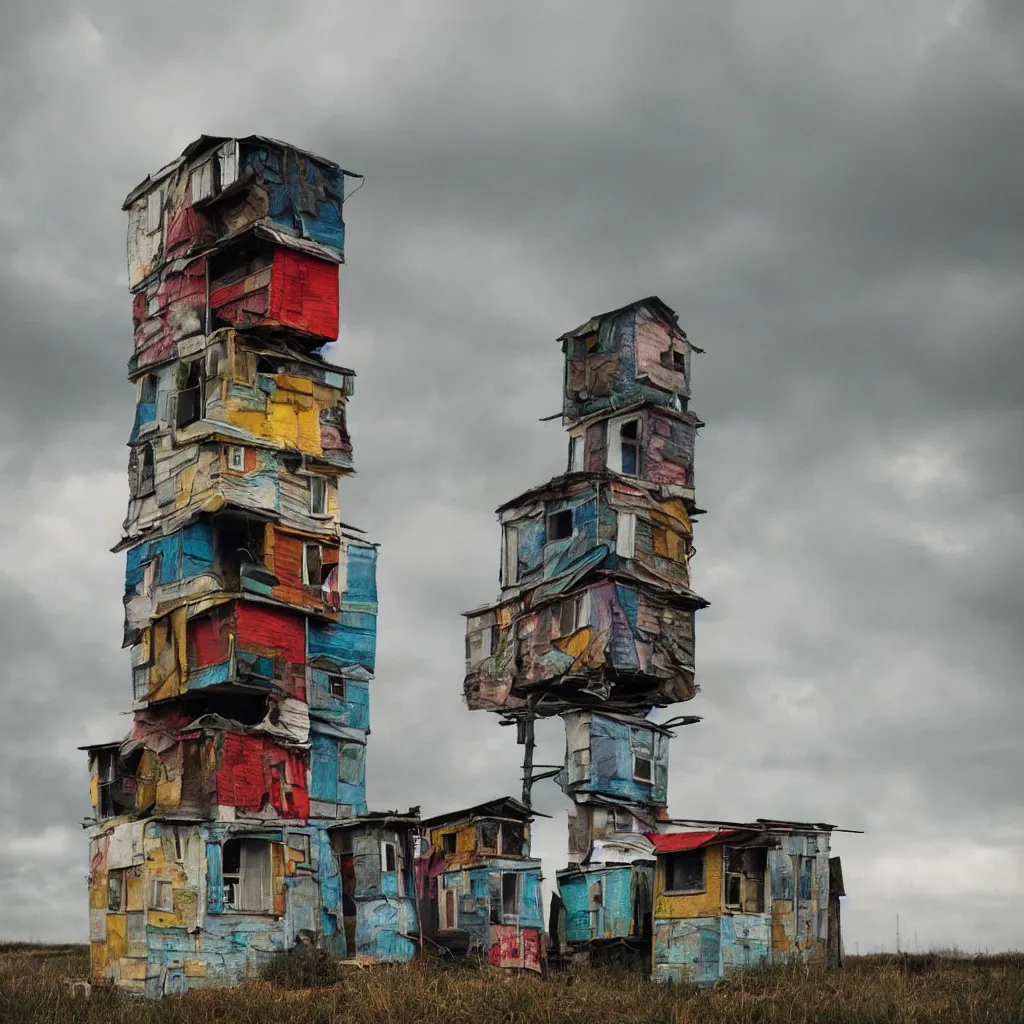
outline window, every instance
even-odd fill
[[[633,762],[633,776],[635,780],[648,783],[652,781],[652,763],[650,759],[634,753]]]
[[[615,831],[622,832],[631,832],[633,828],[633,816],[626,808],[614,807],[612,810],[613,827]]]
[[[525,826],[521,824],[512,822],[501,822],[498,840],[498,853],[505,856],[516,857],[522,857],[525,844]]]
[[[115,780],[117,752],[112,750],[99,751],[97,757],[97,772],[99,803],[97,811],[100,821],[113,816],[116,812],[113,797],[113,788]]]
[[[317,586],[321,585],[322,565],[322,545],[313,543],[305,543],[303,547],[303,584]]]
[[[742,875],[734,873],[730,873],[726,875],[726,884],[725,905],[731,909],[742,909]]]
[[[220,146],[217,152],[217,159],[219,175],[218,188],[223,189],[233,184],[238,178],[238,143],[234,139]]]
[[[469,667],[474,667],[493,655],[497,649],[499,633],[497,625],[490,625],[467,632],[466,641],[466,657]]]
[[[744,849],[723,848],[723,867],[725,874],[725,904],[730,909],[747,913],[764,913],[764,884],[766,871],[767,851],[763,846]],[[780,891],[779,897],[783,898]]]
[[[809,901],[812,897],[814,859],[810,857],[805,857],[801,856],[799,860],[798,891],[798,900],[803,901]]]
[[[150,374],[144,377],[141,382],[139,402],[143,404],[151,404],[156,402],[158,387],[158,381],[156,375]]]
[[[156,189],[147,196],[147,233],[152,234],[160,231],[162,226],[163,194],[162,189]]]
[[[625,475],[638,475],[640,458],[639,437],[639,420],[630,420],[620,426],[621,464],[621,473]]]
[[[167,912],[174,912],[172,883],[168,880],[156,879],[151,879],[149,905],[151,909]]]
[[[126,888],[126,869],[108,869],[108,912],[115,913],[121,913],[125,911]]]
[[[346,682],[345,677],[339,674],[332,673],[327,676],[328,689],[331,696],[341,700],[346,700]]]
[[[143,596],[148,597],[152,595],[156,583],[157,575],[158,563],[156,559],[151,559],[143,564],[143,576],[140,593]]]
[[[569,538],[573,535],[573,521],[571,509],[548,515],[547,526],[547,542],[562,540]]]
[[[327,481],[324,477],[316,476],[309,476],[309,510],[314,515],[323,515],[327,513]]]
[[[191,171],[191,200],[194,204],[213,195],[214,190],[213,173],[213,160],[208,160]]]
[[[518,908],[518,895],[519,891],[518,874],[513,872],[503,872],[502,877],[502,913],[506,916],[516,916]]]
[[[703,849],[666,854],[664,862],[664,891],[681,894],[705,892],[704,871],[705,858]]]
[[[635,555],[636,514],[631,512],[617,512],[616,554],[621,557],[632,559]]]
[[[443,856],[450,856],[455,854],[456,850],[457,836],[455,832],[448,832],[441,835],[441,848]]]
[[[557,637],[564,637],[569,636],[590,624],[590,595],[588,591],[581,594],[564,600],[554,608],[554,624],[553,635]]]
[[[503,548],[503,564],[502,581],[504,586],[511,586],[518,582],[519,574],[518,563],[519,559],[518,540],[518,529],[514,526],[509,525],[504,527]]]
[[[272,912],[273,900],[271,877],[271,856],[270,843],[264,840],[232,839],[223,844],[222,874],[224,906],[226,910],[239,912],[262,913]]]
[[[245,448],[242,446],[229,446],[227,450],[227,460],[228,468],[233,471],[240,472],[244,471],[245,457]]]
[[[569,472],[579,472],[583,470],[584,466],[584,437],[580,435],[570,437],[569,446]]]
[[[175,426],[181,428],[201,419],[203,409],[202,392],[202,366],[200,360],[194,360],[183,367],[184,373],[175,397],[176,401],[175,410]]]
[[[381,856],[382,870],[386,872],[395,872],[397,869],[397,856],[395,844],[388,842],[383,842],[381,849]]]

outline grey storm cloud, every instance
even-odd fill
[[[327,3],[142,4],[84,0],[7,5],[0,18],[0,347],[0,633],[6,713],[0,721],[0,937],[82,939],[86,923],[84,816],[88,812],[87,772],[77,745],[123,735],[131,680],[120,642],[121,558],[109,554],[124,514],[133,390],[123,377],[132,342],[121,199],[199,133],[264,133],[316,150],[367,176],[347,207],[349,264],[342,268],[342,331],[332,357],[360,375],[350,414],[359,473],[341,489],[345,517],[379,539],[381,613],[368,772],[371,805],[440,811],[518,789],[519,750],[510,731],[461,703],[463,611],[496,595],[499,536],[492,509],[563,468],[565,434],[540,418],[559,410],[562,362],[554,337],[595,313],[656,292],[699,346],[693,406],[708,423],[698,443],[695,587],[713,603],[697,620],[698,725],[682,730],[673,747],[669,807],[676,815],[826,819],[866,834],[837,837],[850,895],[843,928],[851,950],[893,946],[895,912],[923,946],[1021,947],[1014,905],[1024,894],[1020,739],[1024,550],[1022,201],[1024,13],[1014,0],[846,4],[726,2]],[[551,786],[538,789],[537,841],[550,877],[565,857],[565,803]],[[542,724],[538,761],[562,757],[557,723]]]

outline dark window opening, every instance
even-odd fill
[[[264,355],[260,355],[257,359],[256,366],[256,372],[261,375],[272,376],[277,373],[277,362],[274,360]]]
[[[620,432],[621,454],[621,472],[625,475],[637,475],[639,470],[640,449],[639,444],[639,420],[632,420],[621,425]]]
[[[507,872],[502,874],[502,911],[503,915],[513,916],[517,914],[518,904],[518,877],[517,873]]]
[[[525,843],[525,827],[521,823],[503,822],[501,826],[500,837],[500,853],[505,856],[519,857],[523,855]]]
[[[158,381],[155,375],[149,374],[143,378],[141,387],[140,402],[144,404],[151,404],[156,402]]]
[[[735,909],[741,909],[742,905],[742,876],[738,874],[728,874],[726,877],[726,891],[725,902],[727,907]]]
[[[668,854],[665,858],[665,874],[664,885],[665,891],[684,894],[703,892],[705,888],[704,877],[705,856],[703,849],[694,851],[685,851]]]
[[[681,373],[685,373],[685,353],[674,349],[671,354],[672,362],[672,369]]]
[[[328,675],[327,679],[329,691],[331,696],[342,700],[346,700],[346,681],[344,676],[332,673]]]
[[[485,821],[480,824],[479,829],[479,841],[481,852],[494,853],[499,853],[498,847],[500,828],[500,823],[491,821]]]
[[[320,586],[322,582],[323,560],[322,546],[318,544],[306,543],[304,547],[303,576],[303,583],[312,586]]]
[[[549,515],[547,527],[547,541],[554,541],[566,539],[572,536],[573,530],[573,519],[571,509]]]
[[[250,572],[263,565],[265,528],[263,523],[240,516],[219,516],[217,520],[217,543],[220,568],[224,575],[227,588],[234,590],[240,586],[240,576],[246,571]]]
[[[183,374],[179,379],[179,385],[176,396],[175,426],[181,428],[197,421],[202,417],[203,407],[202,393],[203,389],[203,381],[201,360],[195,360],[185,365]]]
[[[312,515],[324,515],[327,511],[327,482],[326,478],[318,476],[309,476],[309,509]]]
[[[125,911],[125,883],[126,869],[108,869],[108,912],[121,913]]]
[[[764,913],[764,892],[767,856],[767,850],[763,847],[749,849],[737,850],[728,848],[723,851],[724,867],[726,874],[726,907],[748,913]]]
[[[454,831],[441,835],[441,846],[442,854],[446,856],[454,855],[456,851],[457,835]]]
[[[153,493],[155,486],[155,457],[152,445],[148,444],[142,446],[140,458],[138,464],[135,491],[135,497],[141,497]]]
[[[634,755],[633,774],[635,780],[645,782],[650,782],[652,778],[652,763],[650,759]]]
[[[395,872],[397,868],[397,862],[395,846],[391,843],[384,843],[384,861],[383,870],[387,872]]]

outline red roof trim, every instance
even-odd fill
[[[709,831],[666,833],[645,833],[646,837],[651,841],[656,853],[678,852],[698,849],[723,843],[733,836],[740,834],[741,830],[724,830],[722,831]]]

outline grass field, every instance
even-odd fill
[[[237,988],[195,992],[153,1003],[132,1000],[98,988],[89,999],[71,997],[63,978],[86,976],[86,946],[0,945],[0,1022],[46,1022],[50,1024],[130,1024],[159,1021],[163,1024],[248,1024],[345,1022],[411,1024],[672,1024],[687,1022],[743,1024],[834,1022],[841,1024],[951,1022],[1006,1024],[1024,1021],[1024,953],[967,958],[932,955],[850,957],[845,971],[827,974],[807,967],[758,970],[741,973],[705,992],[652,984],[640,975],[586,969],[554,975],[548,980],[505,974],[491,968],[447,967],[429,963],[398,967],[344,968],[337,985],[302,991],[253,980]]]

